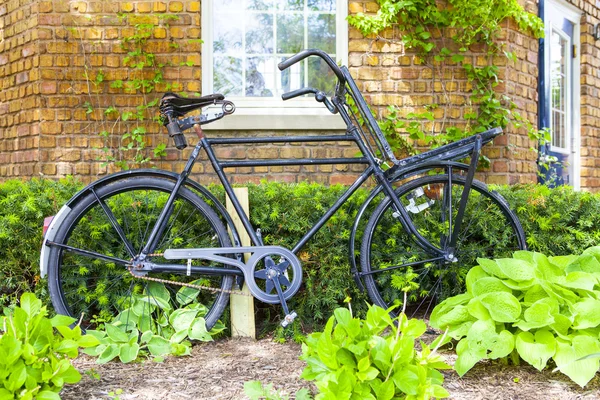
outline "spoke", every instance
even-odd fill
[[[67,245],[62,244],[54,242],[48,241],[46,244],[50,246],[56,246],[61,248],[69,252],[71,252],[92,258],[100,259],[108,261],[126,266],[130,264],[130,261],[128,261],[114,257],[108,256],[95,252],[81,249]]]
[[[126,236],[113,213],[107,205],[97,194],[93,188],[91,190],[104,212],[119,237],[124,244],[130,256],[130,257],[134,257],[136,253],[131,244],[126,237]]]
[[[381,269],[368,271],[369,272],[362,272],[361,275],[363,276],[368,275],[379,274],[379,273],[397,269],[402,268],[410,267],[412,266],[425,264],[434,262],[444,260],[444,257],[438,257],[436,258],[418,261],[413,262],[400,265],[392,266]]]

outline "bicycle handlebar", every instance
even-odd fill
[[[342,72],[333,59],[325,52],[321,50],[317,49],[307,49],[303,50],[278,64],[279,71],[282,71],[288,68],[292,65],[308,57],[313,55],[318,56],[326,62],[331,69],[335,74],[339,81],[342,86],[345,84],[345,80],[344,76]]]
[[[314,94],[316,102],[324,103],[327,108],[331,113],[335,114],[338,112],[337,107],[333,105],[324,92],[318,90],[314,88],[307,87],[299,89],[293,91],[282,94],[282,100],[288,100],[300,96],[307,94]]]
[[[301,88],[293,91],[282,94],[281,96],[283,101],[287,100],[300,96],[311,93],[315,94],[319,91],[318,90],[313,88],[305,87],[306,88]]]

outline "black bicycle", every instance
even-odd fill
[[[366,289],[373,303],[386,308],[403,300],[402,288],[411,285],[418,288],[421,299],[433,299],[442,284],[460,269],[474,265],[477,257],[504,257],[525,247],[525,237],[520,223],[503,198],[474,178],[482,146],[501,133],[501,128],[492,129],[425,153],[400,160],[396,158],[346,67],[340,67],[325,53],[319,50],[305,50],[278,64],[281,71],[309,56],[321,56],[338,78],[335,93],[329,97],[315,88],[304,88],[283,94],[285,100],[311,93],[333,113],[338,113],[348,127],[345,134],[313,136],[207,138],[200,126],[232,114],[236,107],[219,94],[187,99],[168,92],[160,102],[160,111],[169,134],[180,151],[188,145],[183,131],[193,128],[200,139],[180,174],[154,169],[124,171],[107,176],[87,186],[73,197],[54,218],[43,242],[41,260],[42,275],[48,274],[51,299],[57,312],[79,318],[88,326],[110,320],[128,306],[141,324],[145,312],[191,304],[203,308],[207,327],[211,328],[223,313],[234,283],[246,282],[251,294],[262,302],[282,305],[285,315],[281,325],[289,324],[297,314],[288,309],[287,301],[301,288],[302,268],[297,253],[359,187],[373,176],[377,183],[358,212],[349,238],[349,257],[352,274],[359,286]],[[259,229],[253,227],[235,195],[223,169],[238,167],[312,165],[317,164],[364,164],[366,169],[293,248],[264,245]],[[218,145],[279,143],[340,142],[353,142],[362,155],[354,158],[263,160],[219,160],[213,148]],[[252,247],[242,247],[231,217],[211,192],[188,177],[202,149],[206,153],[252,242]],[[185,117],[190,111],[217,105],[218,112]],[[360,233],[363,238],[359,250],[355,244]],[[251,255],[246,262],[243,257],[244,253]],[[456,161],[471,158],[467,163]]]

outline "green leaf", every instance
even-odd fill
[[[44,390],[37,393],[35,398],[37,399],[35,400],[61,400],[61,398],[58,393],[48,390]]]
[[[477,265],[470,269],[466,277],[466,283],[467,293],[473,295],[473,285],[479,280],[486,277],[489,277],[489,274],[483,270],[482,266]]]
[[[60,374],[60,377],[63,379],[65,383],[72,384],[78,383],[81,379],[81,375],[69,362],[68,367],[65,371]]]
[[[555,320],[553,316],[554,313],[558,313],[558,304],[555,299],[547,297],[536,302],[527,309],[525,310],[524,315],[525,321],[519,321],[513,325],[525,331],[531,330],[531,329],[547,327],[555,323]]]
[[[120,329],[120,327],[115,326],[112,324],[106,324],[105,327],[107,335],[113,342],[121,343],[125,343],[129,341],[129,337],[128,337],[127,333]]]
[[[96,337],[92,335],[86,334],[81,337],[77,342],[78,346],[82,348],[97,346],[100,342]]]
[[[470,319],[485,320],[492,319],[490,313],[486,307],[484,306],[479,297],[472,299],[467,306],[468,313],[472,318]]]
[[[171,324],[176,331],[182,330],[186,330],[190,329],[199,310],[191,309],[178,309],[172,312],[169,318]]]
[[[526,261],[512,258],[503,258],[501,259],[495,260],[499,268],[506,277],[517,282],[523,282],[532,280],[535,276],[535,270],[534,265]]]
[[[556,352],[556,340],[553,334],[547,330],[539,330],[535,332],[535,336],[529,332],[519,332],[516,337],[515,346],[521,358],[533,366],[540,371],[545,367],[547,362]]]
[[[56,352],[65,354],[72,358],[73,358],[77,357],[78,351],[78,343],[75,341],[71,339],[66,339],[59,342],[55,349]]]
[[[303,388],[296,392],[295,396],[295,400],[312,400],[309,389]]]
[[[459,324],[464,321],[471,319],[467,309],[463,304],[467,304],[472,298],[471,294],[467,293],[449,298],[443,301],[434,308],[430,317],[430,325],[437,329],[444,329],[449,325]]]
[[[498,292],[506,292],[512,294],[512,290],[505,285],[500,279],[493,277],[484,277],[473,283],[472,288],[472,293],[474,297],[482,295],[489,293]]]
[[[41,300],[37,299],[33,293],[26,292],[21,295],[20,302],[20,307],[32,318],[38,314],[42,308],[42,304]]]
[[[78,321],[76,319],[69,316],[61,315],[62,314],[57,314],[50,320],[53,327],[62,326],[69,326],[75,322],[76,321]]]
[[[5,386],[9,391],[16,392],[23,386],[27,377],[27,373],[25,365],[21,359],[19,362],[11,365],[11,371],[7,381],[5,382]]]
[[[404,369],[398,370],[393,376],[393,380],[396,386],[405,394],[410,395],[416,396],[418,393],[418,389],[420,382],[417,370],[415,366],[409,365]]]
[[[176,295],[176,299],[178,303],[182,306],[190,303],[196,299],[201,290],[190,287],[185,286],[178,290]],[[194,284],[200,284],[199,280],[194,281],[190,283]]]
[[[479,297],[481,302],[488,310],[492,318],[493,319],[498,322],[515,322],[519,317],[521,313],[521,305],[517,298],[511,294],[506,292],[496,292],[494,293],[489,293]]]
[[[190,339],[198,340],[203,341],[211,341],[213,340],[209,333],[207,332],[206,327],[206,323],[204,318],[197,318],[194,322],[189,330],[189,335]]]
[[[574,271],[569,273],[565,276],[561,276],[554,279],[554,283],[561,285],[568,288],[577,289],[581,289],[585,290],[592,291],[597,283],[598,285],[598,280],[592,274],[582,271]],[[596,259],[592,257],[594,260]]]
[[[556,353],[553,358],[559,370],[579,385],[583,387],[595,376],[600,366],[598,358],[592,358],[582,359],[586,356],[600,351],[600,346],[598,339],[585,335],[576,335],[573,339],[571,344],[562,340],[557,340],[557,346]]]
[[[119,345],[115,344],[109,344],[102,352],[99,356],[97,360],[97,364],[102,364],[106,363],[110,361],[119,355],[120,349]]]
[[[350,311],[346,308],[338,308],[334,310],[334,315],[336,319],[336,321],[344,327],[347,327],[352,319],[352,317]]]
[[[132,344],[121,344],[119,352],[119,358],[122,363],[128,363],[135,360],[137,358],[139,351],[139,343],[134,343]]]
[[[487,350],[482,346],[477,344],[473,345],[466,337],[459,342],[456,349],[458,357],[455,363],[454,368],[458,374],[461,377],[473,367],[478,362],[486,357]]]
[[[595,327],[600,325],[600,301],[590,298],[586,298],[576,303],[572,306],[572,310],[575,317],[573,328],[576,329],[582,329]]]
[[[381,384],[376,392],[376,394],[377,400],[391,400],[394,396],[395,392],[395,388],[394,383],[391,382],[393,381],[386,381]]]
[[[503,279],[508,279],[508,276],[504,274],[504,273],[495,260],[491,260],[482,258],[478,258],[477,261],[480,267],[488,274]]]
[[[375,379],[379,374],[379,370],[373,367],[369,367],[364,371],[360,371],[356,373],[357,378],[361,381],[369,381]]]
[[[166,355],[171,353],[171,342],[166,339],[162,337],[157,335],[153,335],[153,337],[149,340],[147,345],[148,349],[153,356],[161,356]]]
[[[244,393],[252,400],[258,400],[265,397],[266,393],[261,382],[256,380],[254,381],[248,381],[244,383]]]
[[[506,330],[504,330],[499,333],[497,337],[494,345],[488,355],[490,359],[495,359],[507,357],[515,348],[515,338],[513,334]]]
[[[147,343],[152,337],[153,336],[153,332],[151,331],[146,331],[141,335],[140,342],[143,343]]]

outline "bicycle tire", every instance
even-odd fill
[[[497,193],[489,190],[485,184],[474,179],[455,250],[456,262],[434,261],[419,264],[417,263],[436,258],[421,248],[409,233],[405,232],[400,222],[394,215],[391,199],[387,197],[377,206],[366,225],[361,246],[361,272],[369,297],[373,303],[387,309],[394,305],[398,306],[404,303],[402,288],[411,288],[408,306],[413,315],[426,316],[437,300],[457,294],[463,290],[464,277],[470,268],[475,265],[477,257],[490,258],[510,257],[514,251],[526,249],[526,240],[521,224],[504,199]],[[408,182],[396,189],[395,193],[408,210],[411,221],[421,235],[437,248],[442,248],[449,240],[450,225],[448,215],[455,216],[465,182],[465,177],[452,174],[452,190],[448,191],[449,176],[445,174],[421,177]],[[393,266],[398,268],[380,272],[376,271]]]
[[[220,291],[211,292],[181,289],[180,285],[164,283],[165,292],[159,284],[133,277],[125,267],[103,259],[85,256],[57,246],[52,246],[49,259],[48,274],[50,297],[56,312],[83,320],[82,328],[92,328],[115,317],[129,305],[139,300],[148,302],[148,312],[157,313],[158,296],[169,302],[174,310],[178,306],[191,304],[205,312],[206,327],[209,331],[221,316],[229,300],[229,294],[233,281],[233,275],[210,276],[149,272],[147,276],[208,285]],[[123,178],[97,188],[74,205],[72,210],[60,226],[54,241],[58,243],[129,261],[130,253],[98,201],[98,197],[108,206],[133,249],[139,253],[146,243],[146,239],[175,184],[170,180],[141,176]],[[173,205],[171,215],[153,253],[161,253],[168,248],[221,247],[231,247],[231,242],[227,230],[213,209],[189,189],[182,186]],[[147,260],[158,263],[186,263],[186,260],[166,260],[159,256],[150,256]],[[194,260],[194,265],[204,265],[208,262]]]

